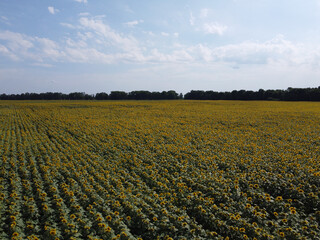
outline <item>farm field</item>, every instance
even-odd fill
[[[320,239],[320,103],[304,102],[293,102],[195,101],[170,101],[0,101],[0,239],[44,239],[48,240],[77,239],[255,239]]]

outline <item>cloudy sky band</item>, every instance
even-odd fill
[[[302,87],[320,85],[319,80],[320,48],[318,43],[320,30],[315,20],[320,20],[320,3],[314,0],[307,3],[298,0],[279,3],[272,1],[229,0],[224,3],[215,4],[210,1],[200,1],[196,6],[189,1],[183,5],[166,2],[153,6],[155,10],[149,12],[153,5],[144,0],[135,5],[128,1],[104,4],[100,1],[74,0],[65,4],[60,0],[45,6],[46,0],[40,5],[26,10],[47,16],[43,23],[39,22],[36,28],[42,30],[37,35],[32,28],[24,28],[23,17],[13,8],[18,1],[9,2],[5,0],[0,11],[0,57],[1,71],[0,80],[8,92],[16,91],[8,79],[19,81],[18,77],[11,75],[15,71],[28,73],[29,78],[22,81],[30,83],[28,90],[40,91],[45,90],[66,92],[69,87],[64,88],[62,84],[48,84],[51,80],[44,79],[41,87],[33,79],[30,70],[36,68],[42,73],[60,72],[59,77],[79,85],[79,89],[86,91],[87,84],[74,82],[70,76],[78,76],[77,70],[86,66],[88,70],[87,77],[91,82],[94,76],[105,80],[97,80],[96,91],[102,87],[114,89],[118,86],[116,76],[120,76],[119,81],[127,76],[127,85],[123,90],[135,90],[141,88],[152,90],[165,90],[173,87],[178,91],[186,91],[197,88],[228,90],[241,87],[254,89],[267,87],[278,88],[284,86]],[[184,76],[186,84],[181,85],[181,71],[189,73]],[[156,82],[164,77],[171,80],[162,83]],[[216,76],[228,76],[225,81]],[[110,72],[110,68],[117,69],[118,73]],[[166,13],[164,4],[171,7]],[[253,81],[254,75],[262,80]],[[267,16],[265,12],[272,13],[272,9],[275,14]],[[150,80],[151,73],[157,76]],[[95,74],[92,69],[100,69]],[[301,11],[302,7],[310,9]],[[247,15],[252,16],[251,22]],[[273,68],[273,74],[268,71]],[[30,23],[36,20],[31,18]],[[162,72],[165,68],[166,75]],[[287,77],[282,79],[287,72]],[[67,73],[63,78],[63,73]]]

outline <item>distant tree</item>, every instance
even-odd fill
[[[309,88],[308,92],[309,100],[312,101],[320,101],[320,87],[316,88]]]
[[[161,92],[162,98],[162,99],[166,99],[171,100],[169,99],[173,100],[171,99],[177,99],[179,98],[178,93],[177,94],[174,90],[170,90],[166,92],[166,91]]]
[[[128,99],[141,100],[148,100],[152,99],[152,95],[151,92],[147,91],[139,90],[141,91],[133,91],[128,94]]]
[[[107,93],[103,92],[99,93],[98,92],[95,96],[95,99],[98,100],[106,100],[110,97],[109,96]]]
[[[293,88],[289,87],[286,92],[285,91],[284,98],[285,100],[294,101],[305,101],[309,100],[309,96],[308,93],[310,92],[310,88],[308,89],[297,88]]]
[[[92,100],[96,97],[95,96],[94,94],[85,94],[85,100]]]
[[[192,90],[184,95],[177,93],[173,90],[158,92],[151,92],[143,90],[138,91],[134,91],[127,93],[123,91],[112,91],[109,95],[104,92],[98,93],[94,95],[81,92],[73,92],[68,94],[64,94],[59,92],[33,93],[10,94],[8,95],[4,93],[0,95],[0,100],[66,100],[64,99],[73,100],[90,100],[94,99],[99,100],[123,100],[125,99],[142,100],[181,99],[208,100],[273,100],[296,101],[320,101],[320,86],[316,88],[289,88],[285,90],[267,90],[259,89],[258,91],[244,90],[234,90],[231,92],[218,92],[210,90],[206,91],[200,90]]]
[[[265,100],[265,95],[264,97],[265,91],[263,89],[259,89],[259,90],[256,95],[257,96],[257,100]]]
[[[205,92],[201,90],[191,90],[191,91],[185,94],[184,99],[190,99],[201,100],[205,98]]]
[[[162,94],[159,92],[152,92],[151,95],[153,100],[161,100],[162,98]]]
[[[70,92],[68,96],[70,100],[84,100],[86,98],[86,94],[83,92],[72,92],[71,94]]]
[[[124,100],[128,98],[128,94],[126,92],[122,91],[111,91],[110,96],[109,94],[109,99],[112,100]]]

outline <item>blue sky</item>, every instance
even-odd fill
[[[162,91],[171,89],[184,93],[194,89],[228,91],[236,89],[285,89],[289,87],[316,87],[320,85],[320,0],[209,0],[185,1],[171,0],[153,1],[139,0],[135,1],[121,0],[0,0],[0,93],[45,92],[57,91],[67,93],[75,91],[83,91],[88,93],[107,92],[115,90],[131,91],[136,90]]]

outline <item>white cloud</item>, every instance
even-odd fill
[[[1,16],[0,18],[0,22],[2,22],[8,25],[11,25],[8,18],[5,16]]]
[[[152,61],[159,62],[164,62],[168,61],[168,56],[165,54],[158,51],[160,50],[156,49],[152,49],[150,53],[150,56],[148,56],[147,61],[149,61],[154,62]]]
[[[132,27],[140,23],[138,22],[140,21],[134,20],[136,21],[133,21],[125,23],[126,25]]]
[[[240,64],[267,64],[271,63],[280,62],[284,64],[295,65],[307,64],[311,66],[311,62],[317,62],[319,64],[317,57],[320,50],[310,48],[304,45],[296,44],[289,41],[285,40],[283,36],[279,35],[272,39],[263,43],[255,42],[250,41],[237,44],[231,44],[211,49],[211,55],[214,61],[221,61]]]
[[[83,12],[78,14],[80,16],[89,16],[91,14],[87,12]]]
[[[109,63],[121,61],[140,62],[146,60],[138,41],[134,37],[117,32],[99,18],[101,17],[87,18],[84,17],[79,19],[80,25],[77,26],[66,23],[59,23],[63,26],[79,30],[78,32],[63,40],[57,42],[47,38],[33,37],[23,34],[7,31],[0,31],[0,54],[8,57],[12,59],[30,60],[36,63],[47,64],[51,64],[51,61],[58,62],[68,62]]]
[[[1,45],[0,46],[0,53],[4,53],[5,54],[9,53],[9,51],[5,46]]]
[[[157,37],[161,41],[161,36],[166,36],[179,37],[179,33],[173,33],[161,32],[161,35],[156,35],[151,32],[144,32],[145,36],[150,35],[147,40],[139,40],[130,35],[119,32],[112,28],[99,17],[80,17],[79,24],[75,25],[64,23],[59,23],[63,26],[78,30],[70,32],[67,38],[56,41],[47,38],[33,37],[23,34],[7,31],[0,31],[0,54],[13,60],[30,61],[30,63],[51,64],[54,62],[75,62],[98,63],[108,64],[120,62],[152,63],[156,62],[165,63],[216,64],[224,64],[232,66],[280,64],[294,66],[298,66],[303,65],[315,68],[320,66],[320,48],[290,42],[280,35],[268,41],[262,42],[249,41],[232,44],[222,45],[218,47],[206,44],[188,45],[181,45],[175,40],[178,43],[158,48],[157,43]],[[208,27],[211,33],[219,34],[223,34],[226,27],[215,23]]]
[[[212,23],[206,23],[203,25],[203,29],[206,34],[215,34],[220,35],[220,36],[224,34],[224,33],[227,29],[227,26],[219,24],[220,23],[214,22]]]
[[[169,59],[173,62],[186,62],[186,61],[190,62],[191,60],[191,62],[195,59],[185,50],[178,50],[174,51],[171,55],[171,59]]]
[[[61,24],[60,22],[60,25],[71,29],[75,29],[77,27],[71,24],[62,22]]]
[[[161,32],[161,35],[167,37],[171,34],[165,32]]]
[[[54,7],[50,6],[49,5],[48,10],[51,14],[55,14],[55,12]]]
[[[6,55],[10,58],[12,59],[19,60],[27,59],[35,61],[39,61],[41,57],[34,53],[33,54],[32,48],[33,50],[35,46],[34,43],[35,39],[26,35],[18,33],[7,31],[0,31],[0,40],[4,41],[6,47],[9,51]]]
[[[114,62],[114,56],[110,54],[106,54],[99,51],[93,48],[66,48],[67,57],[69,61],[73,62],[86,63],[91,63],[96,62],[109,64],[113,62]]]
[[[106,17],[106,15],[102,14],[104,15],[97,15],[92,18],[94,19],[100,19],[100,20]]]
[[[64,52],[60,50],[60,46],[55,42],[47,38],[42,38],[36,37],[35,40],[39,46],[41,55],[43,58],[48,58],[52,60],[57,61],[62,57],[64,56]]]
[[[54,8],[55,7],[50,6],[49,5],[48,10],[51,14],[57,14],[55,13],[59,12],[59,10]]]
[[[94,38],[94,34],[91,32],[78,32],[77,35],[77,37],[83,41],[87,41],[88,40]],[[98,40],[96,37],[95,40]]]
[[[76,41],[70,38],[67,38],[66,41],[67,45],[74,48],[84,48],[88,46],[88,45],[85,41],[81,40],[80,41]]]
[[[210,9],[205,8],[203,9],[201,9],[200,16],[200,18],[206,18],[208,16],[209,10]]]
[[[108,42],[114,46],[124,51],[133,53],[138,54],[140,54],[140,49],[138,45],[138,41],[134,38],[129,36],[126,37],[118,33],[114,30],[108,25],[102,22],[102,20],[98,19],[91,19],[83,17],[84,18],[80,18],[79,22],[84,28],[92,30],[97,35],[102,37]]]
[[[199,54],[200,58],[206,61],[207,62],[209,62],[213,60],[212,54],[212,50],[208,47],[201,44],[200,44],[196,46],[195,49]]]
[[[190,13],[189,22],[191,26],[194,26],[195,24],[195,19],[191,11]]]
[[[157,35],[151,31],[143,31],[143,33],[148,34],[148,35],[153,37]]]
[[[19,33],[16,33],[8,31],[0,31],[0,40],[3,40],[9,43],[7,45],[11,51],[23,51],[28,50],[28,49],[33,47],[34,46],[32,42],[33,40],[33,38]]]
[[[83,3],[87,3],[87,0],[73,0],[76,2]]]
[[[145,58],[147,62],[170,63],[189,62],[193,62],[194,60],[193,55],[192,57],[189,51],[185,49],[179,49],[175,50],[170,53],[167,53],[161,52],[156,48],[155,48],[151,50],[149,55]]]
[[[30,65],[35,66],[49,68],[53,67],[53,65],[52,64],[40,63],[33,63]]]
[[[9,49],[4,46],[0,44],[0,54],[1,54],[8,57],[13,60],[16,61],[20,60],[19,59],[17,56],[10,51],[9,50]]]
[[[31,37],[27,35],[8,31],[0,31],[0,39],[6,43],[6,47],[7,51],[2,47],[2,53],[8,56],[8,57],[23,60],[30,60],[38,62],[42,62],[46,60],[52,60],[56,61],[63,58],[64,54],[57,43],[47,38]]]
[[[103,63],[108,64],[121,61],[144,61],[144,57],[140,52],[135,39],[124,37],[114,31],[107,25],[97,20],[87,22],[82,19],[83,27],[85,26],[95,32],[78,32],[75,38],[68,38],[63,42],[59,43],[47,38],[31,37],[23,34],[6,31],[0,31],[0,54],[13,60],[30,61],[30,64],[40,66],[49,66],[53,60],[53,62],[70,62]],[[100,50],[88,45],[86,41],[90,39],[96,39],[100,35],[103,37],[101,41],[104,50]],[[111,50],[111,51],[105,48],[106,42],[111,42],[112,45],[118,47]]]
[[[139,23],[143,23],[143,20],[133,20],[135,21],[131,21],[124,24],[130,27],[132,27],[139,24]]]

